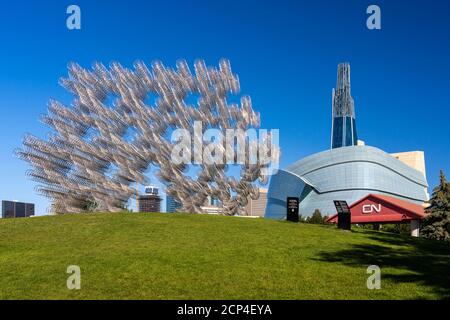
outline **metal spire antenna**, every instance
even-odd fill
[[[351,95],[350,74],[350,67],[349,63],[340,63],[338,66],[336,87],[333,91],[332,106],[332,131],[331,148],[336,148],[355,145],[357,144],[357,140],[355,116],[354,101]]]

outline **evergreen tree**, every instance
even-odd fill
[[[306,220],[306,222],[314,224],[324,224],[324,222],[326,218],[326,216],[322,216],[320,211],[319,209],[315,209],[315,210],[311,217],[308,217]]]
[[[426,213],[428,214],[423,223],[423,227],[420,234],[425,238],[439,240],[450,241],[450,184],[447,182],[443,171],[441,169],[440,174],[440,182],[438,186],[434,188],[430,202],[430,206],[426,209]]]

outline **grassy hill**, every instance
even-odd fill
[[[0,219],[0,299],[387,299],[450,298],[450,245],[366,230],[340,231],[333,227],[221,216],[170,214],[122,214],[90,214],[40,217],[24,219]],[[380,265],[382,273],[381,290],[367,290],[367,266]],[[78,265],[81,269],[81,290],[68,290],[66,286],[67,275],[66,270],[69,265]]]

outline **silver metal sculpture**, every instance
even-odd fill
[[[208,128],[228,129],[233,128],[243,129],[260,127],[260,116],[252,109],[251,100],[246,96],[241,98],[240,105],[227,103],[227,95],[239,93],[240,88],[239,79],[231,70],[229,61],[221,60],[218,68],[207,68],[203,60],[195,62],[195,74],[191,73],[186,61],[178,61],[175,69],[165,67],[161,62],[154,62],[150,71],[143,62],[136,63],[133,70],[127,69],[116,63],[112,63],[109,69],[101,64],[95,64],[92,70],[87,70],[74,63],[69,66],[69,77],[61,80],[61,84],[75,96],[71,107],[50,100],[48,114],[43,117],[43,122],[52,128],[53,132],[46,141],[28,134],[24,140],[24,147],[16,152],[18,156],[31,164],[32,168],[27,174],[38,183],[37,191],[52,200],[52,211],[59,213],[94,211],[121,211],[135,192],[135,185],[147,183],[149,179],[144,174],[151,165],[158,168],[157,176],[167,187],[166,192],[183,205],[180,211],[198,213],[202,212],[201,207],[209,195],[218,198],[223,205],[225,214],[230,215],[241,213],[249,198],[258,199],[258,188],[255,181],[266,184],[269,177],[261,170],[268,165],[246,160],[241,166],[240,180],[227,175],[228,164],[197,164],[198,172],[193,177],[188,174],[189,164],[174,164],[171,160],[171,153],[174,142],[170,140],[170,133],[179,128],[193,131],[194,121],[201,121],[204,131]],[[199,96],[196,104],[188,100],[189,95]],[[263,144],[270,144],[270,135],[264,139]],[[246,153],[252,142],[246,140]]]

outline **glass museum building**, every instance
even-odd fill
[[[311,216],[316,208],[324,215],[330,216],[336,213],[333,200],[345,200],[349,205],[370,194],[378,194],[390,196],[421,205],[429,199],[427,182],[425,172],[423,152],[414,152],[404,153],[407,157],[400,154],[390,154],[371,146],[362,145],[357,142],[354,106],[350,91],[350,66],[346,63],[338,65],[338,78],[336,88],[333,92],[333,113],[331,143],[331,149],[311,155],[279,170],[276,175],[272,176],[269,187],[265,218],[284,219],[286,215],[286,203],[287,197],[299,197],[299,214],[304,217]]]

